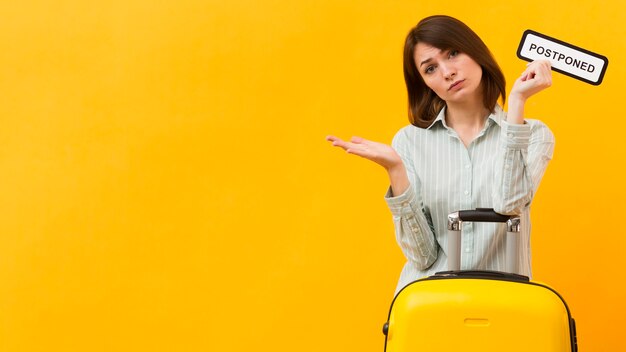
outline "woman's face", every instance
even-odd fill
[[[424,43],[418,43],[414,52],[414,59],[418,70],[426,85],[431,89],[442,99],[448,103],[461,103],[477,99],[482,102],[482,90],[480,89],[482,74],[482,69],[470,56],[455,49],[443,50]]]

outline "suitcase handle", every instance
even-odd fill
[[[441,271],[427,278],[432,280],[439,279],[456,278],[489,279],[509,281],[522,282],[529,282],[529,277],[522,275],[497,271],[464,270],[460,271]]]
[[[517,260],[516,256],[518,251],[517,244],[517,236],[520,231],[520,218],[516,215],[505,215],[497,213],[492,209],[488,208],[478,208],[474,210],[464,210],[451,213],[448,216],[448,270],[454,271],[460,270],[461,248],[461,230],[463,221],[474,222],[492,222],[507,223],[506,250],[506,260],[505,271],[511,273],[517,273]]]
[[[514,216],[500,214],[496,212],[491,208],[478,208],[474,210],[464,210],[458,211],[459,220],[463,221],[476,222],[497,222],[501,223],[506,222]]]

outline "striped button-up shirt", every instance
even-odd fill
[[[498,213],[520,215],[522,228],[518,240],[518,274],[531,276],[530,233],[530,204],[553,153],[554,137],[549,128],[540,121],[527,119],[524,124],[510,124],[506,122],[506,114],[500,107],[496,107],[495,112],[487,118],[484,128],[472,142],[466,147],[453,129],[445,124],[445,107],[428,128],[420,128],[410,125],[403,128],[395,136],[392,145],[403,159],[411,185],[402,195],[392,195],[390,188],[385,198],[393,216],[396,238],[407,260],[400,277],[396,292],[412,281],[447,269],[447,218],[449,213],[459,210],[482,208],[494,208]],[[462,223],[461,269],[490,270],[505,271],[505,241],[506,229],[505,224],[481,223]]]

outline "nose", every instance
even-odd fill
[[[456,71],[452,65],[446,64],[441,64],[440,67],[440,69],[445,79],[449,80],[451,79],[456,75]]]

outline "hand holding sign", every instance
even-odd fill
[[[537,60],[527,65],[526,69],[522,74],[515,82],[509,95],[510,99],[517,99],[524,101],[535,94],[546,88],[550,87],[552,83],[551,64],[549,60]]]
[[[524,123],[524,107],[527,99],[537,93],[551,86],[552,82],[551,63],[547,60],[538,60],[528,64],[526,68],[519,78],[514,83],[508,98],[508,108],[507,121],[511,123],[518,124]]]

